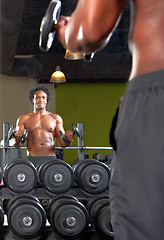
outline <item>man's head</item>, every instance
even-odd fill
[[[49,90],[47,88],[43,87],[37,87],[33,89],[29,92],[29,98],[32,103],[33,103],[34,96],[37,91],[43,91],[47,96],[47,104],[50,99],[50,97]]]

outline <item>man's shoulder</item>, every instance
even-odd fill
[[[55,113],[48,112],[47,115],[51,116],[53,118],[57,121],[62,121],[62,117],[59,115]]]
[[[27,113],[19,116],[19,119],[26,119],[33,115],[33,112],[29,112],[31,113]]]

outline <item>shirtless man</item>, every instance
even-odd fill
[[[73,130],[69,130],[65,133],[63,126],[63,120],[58,114],[54,114],[46,110],[46,106],[50,98],[48,89],[43,87],[39,87],[30,91],[29,98],[33,104],[34,108],[33,112],[28,113],[20,116],[17,121],[16,126],[15,136],[16,142],[14,146],[18,148],[21,147],[21,139],[24,129],[28,129],[27,144],[28,156],[30,156],[29,160],[33,159],[37,162],[33,165],[35,165],[39,162],[40,164],[41,159],[37,161],[35,157],[45,157],[45,156],[54,158],[55,154],[55,137],[60,147],[64,147],[63,148],[68,146],[72,143],[73,139]],[[64,142],[61,138],[59,131],[66,135],[68,141],[68,144]]]
[[[122,98],[111,128],[111,142],[115,152],[115,156],[112,162],[112,170],[110,184],[110,203],[115,240],[164,240],[163,230],[164,214],[164,145],[164,49],[164,0],[130,0],[131,21],[129,35],[129,46],[132,56],[132,67],[126,93]],[[108,43],[113,32],[117,26],[125,4],[125,0],[79,0],[75,9],[71,17],[61,16],[57,25],[54,26],[60,41],[65,48],[74,51],[80,51],[89,54],[101,50]]]

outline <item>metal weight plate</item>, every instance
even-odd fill
[[[23,132],[22,138],[21,139],[21,143],[24,144],[27,138],[28,134],[28,130],[26,128]]]
[[[106,237],[111,236],[113,237],[114,235],[111,223],[111,215],[109,201],[109,196],[102,196],[104,197],[100,197],[96,200],[91,201],[91,203],[87,203],[91,206],[89,206],[90,210],[90,214],[92,223],[96,231],[101,235],[105,236]]]
[[[32,239],[37,237],[41,235],[41,234],[44,229],[46,221],[46,214],[44,209],[39,202],[34,199],[24,198],[20,198],[13,202],[9,209],[7,214],[8,224],[9,228],[14,235],[22,239]]]
[[[12,161],[7,165],[5,166],[4,171],[4,181],[8,188],[12,190],[13,192],[18,193],[23,193],[31,191],[36,185],[37,181],[37,175],[36,170],[34,166],[29,160],[25,159],[17,159]]]
[[[40,167],[38,171],[39,180],[48,191],[55,194],[65,192],[71,188],[74,180],[73,177],[73,171],[70,165],[65,162],[64,161],[59,159],[54,159],[56,160],[51,160],[43,163]]]
[[[52,0],[49,5],[45,14],[45,15],[42,20],[40,27],[40,33],[39,42],[39,46],[42,51],[49,51],[50,47],[51,48],[55,35],[56,32],[55,31],[53,28],[54,24],[56,24],[60,16],[61,6],[61,2],[58,0]]]
[[[66,198],[60,197],[62,198],[58,198],[56,201],[55,200],[51,206],[51,208],[49,220],[52,228],[56,234],[63,238],[69,239],[71,238],[75,238],[79,237],[85,232],[89,222],[89,217],[88,212],[84,205],[75,198],[70,198],[64,197]]]
[[[80,136],[80,132],[78,128],[72,124],[71,123],[72,130],[73,128],[74,133],[76,133],[79,138]]]
[[[16,126],[12,125],[9,130],[8,133],[8,140],[11,140],[12,136],[13,138],[15,134],[15,127]]]
[[[108,189],[109,180],[110,176],[110,171],[107,165],[97,160],[93,159],[87,159],[80,161],[80,162],[74,169],[75,177],[78,184],[85,192],[92,194],[98,194],[103,192]]]

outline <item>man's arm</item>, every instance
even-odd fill
[[[59,145],[59,146],[63,147],[63,148],[68,146],[72,143],[74,134],[73,130],[68,130],[65,132],[63,125],[63,121],[61,117],[58,114],[56,117],[56,126],[55,133],[56,139]],[[61,138],[60,131],[61,131],[63,135],[65,135],[67,141],[68,141],[67,143]]]
[[[67,17],[61,16],[58,23],[55,27],[57,33],[60,41],[65,49],[68,49],[72,51],[80,51],[86,53],[91,53],[99,50],[106,46],[111,36],[111,35],[118,23],[124,6],[125,0],[79,0],[75,9],[71,17]]]
[[[25,118],[23,114],[22,116],[19,117],[16,122],[15,137],[16,143],[13,145],[17,148],[20,148],[22,145],[21,140],[23,133],[25,129],[24,122]]]

